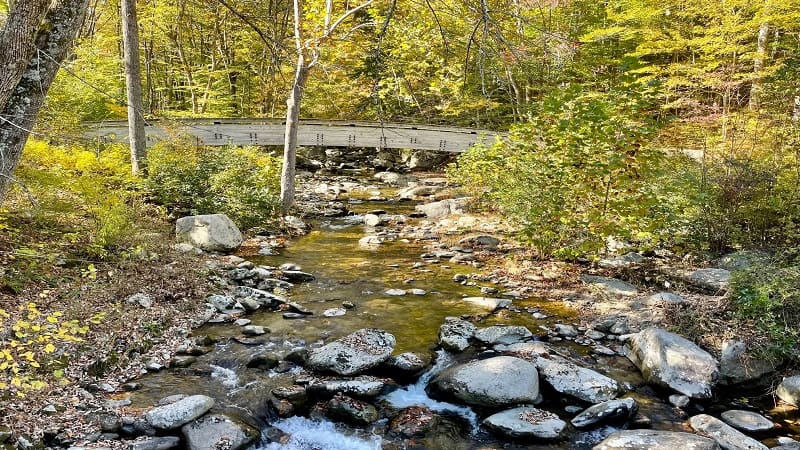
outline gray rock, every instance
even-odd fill
[[[585,336],[591,339],[596,340],[600,340],[605,338],[606,334],[602,332],[595,330],[588,330],[585,332]]]
[[[176,223],[176,236],[179,242],[190,244],[205,251],[218,252],[231,252],[237,249],[243,242],[242,234],[230,218],[223,214],[189,216],[178,219]]]
[[[298,217],[294,216],[284,216],[284,223],[288,229],[302,234],[309,230],[311,227]]]
[[[578,335],[578,331],[574,326],[566,324],[554,324],[553,331],[557,334],[564,337],[575,337]]]
[[[608,295],[631,296],[638,294],[638,288],[626,282],[617,279],[599,276],[585,275],[580,276],[581,281],[588,283],[599,288],[603,292]]]
[[[359,376],[351,379],[340,379],[314,380],[307,386],[307,392],[312,395],[316,395],[325,397],[329,397],[335,394],[341,394],[361,398],[372,398],[378,396],[386,385],[386,380],[370,376]]]
[[[177,428],[201,416],[211,409],[215,403],[213,398],[202,395],[193,395],[182,399],[170,404],[153,408],[145,414],[145,418],[149,424],[158,429],[172,429]]]
[[[648,297],[644,300],[644,304],[648,305],[671,304],[681,304],[685,302],[685,299],[682,297],[673,293],[667,292],[659,292]]]
[[[138,305],[146,309],[150,309],[153,305],[153,300],[149,295],[142,293],[137,293],[130,296],[126,299],[126,303],[130,305]]]
[[[759,433],[771,430],[775,428],[776,424],[760,414],[751,411],[737,410],[729,410],[722,413],[720,417],[724,422],[733,427],[744,432],[751,433]]]
[[[619,255],[603,259],[598,262],[598,266],[609,269],[614,269],[625,268],[640,264],[644,261],[644,257],[638,253],[630,252],[623,255]]]
[[[180,438],[176,436],[165,436],[161,437],[147,437],[133,441],[130,445],[130,450],[168,450],[177,447],[180,443]]]
[[[332,309],[327,309],[322,312],[323,317],[337,317],[346,315],[346,309],[342,308],[330,308]]]
[[[495,298],[485,297],[464,297],[462,301],[478,306],[485,309],[489,311],[494,311],[498,309],[505,308],[512,304],[512,300],[508,299]]]
[[[410,187],[400,190],[397,194],[400,199],[405,200],[418,200],[428,196],[432,195],[441,190],[441,187],[435,186],[410,186]]]
[[[280,278],[291,283],[308,282],[312,281],[316,278],[312,274],[304,272],[297,270],[283,270],[281,274]]]
[[[690,273],[686,277],[686,281],[708,292],[715,293],[723,292],[727,290],[730,278],[730,271],[718,268],[706,268],[696,270]]]
[[[731,271],[738,270],[744,270],[749,268],[756,264],[765,264],[769,259],[769,255],[763,252],[743,250],[727,254],[714,261],[714,265],[719,268]]]
[[[256,428],[243,422],[221,414],[216,414],[203,417],[183,426],[181,430],[186,442],[187,450],[218,450],[222,448],[232,450],[238,450],[246,448],[259,439],[260,431]]]
[[[373,248],[383,244],[384,240],[378,236],[371,235],[360,238],[358,242],[359,247],[368,248]]]
[[[393,296],[402,296],[406,295],[406,291],[402,289],[392,288],[393,289],[389,289],[384,292],[386,295]]]
[[[373,214],[364,214],[363,219],[365,225],[374,227],[384,225],[389,222],[389,217],[385,214],[379,214],[381,215]]]
[[[327,403],[326,415],[334,421],[344,422],[359,426],[366,426],[378,420],[379,416],[377,409],[369,403],[340,395],[339,394]]]
[[[454,366],[445,370],[434,378],[429,386],[446,397],[454,398],[464,403],[481,406],[498,407],[513,405],[523,403],[537,403],[539,399],[539,390],[538,375],[535,365],[518,358],[506,356],[499,356],[491,358]]]
[[[416,353],[408,352],[393,356],[386,360],[385,365],[392,376],[399,375],[402,377],[412,376],[420,373],[427,367],[428,363]]]
[[[250,325],[246,326],[242,327],[242,334],[249,336],[257,336],[261,335],[266,334],[267,330],[264,326]]]
[[[385,331],[376,329],[361,329],[349,335],[310,352],[308,364],[312,370],[333,372],[342,375],[354,375],[378,365],[390,357],[395,345],[395,339],[393,335]]]
[[[720,383],[727,385],[737,384],[754,381],[761,381],[765,375],[775,371],[780,366],[780,362],[767,360],[748,351],[747,345],[741,341],[731,340],[723,343],[721,351],[720,364]]]
[[[411,406],[400,411],[398,415],[392,419],[389,425],[390,432],[407,438],[418,437],[423,437],[432,430],[440,423],[440,417],[428,408],[423,406]]]
[[[797,375],[785,378],[779,385],[776,391],[776,395],[783,401],[790,404],[800,406],[800,375]]]
[[[468,198],[461,198],[457,199],[447,199],[435,202],[415,206],[415,210],[424,214],[429,218],[439,218],[447,216],[451,214],[463,214],[466,206],[469,200]]]
[[[720,448],[715,441],[691,433],[653,430],[624,430],[614,432],[593,448],[593,450],[705,450],[719,450]]]
[[[591,406],[572,419],[571,422],[575,427],[584,428],[610,420],[619,419],[627,419],[633,417],[636,413],[639,407],[633,398],[622,399],[612,400]]]
[[[240,318],[242,319],[237,319],[234,323],[235,325],[243,327],[247,325],[251,324],[252,321],[250,319]]]
[[[475,339],[485,344],[490,345],[503,344],[508,345],[525,341],[530,340],[533,336],[530,330],[523,326],[493,326],[484,328],[477,330],[474,335]]]
[[[410,289],[409,292],[414,295],[422,296],[427,294],[427,292],[425,290],[417,288],[412,288],[414,289]]]
[[[689,405],[691,400],[688,396],[676,394],[668,396],[668,401],[674,406],[679,408],[683,408]]]
[[[620,389],[619,384],[614,380],[591,369],[579,366],[560,356],[554,355],[548,357],[536,357],[534,362],[543,379],[559,393],[566,394],[587,402],[595,404],[611,400],[618,396]]]
[[[660,328],[652,327],[631,336],[625,349],[626,355],[640,370],[647,381],[668,387],[693,398],[710,398],[719,376],[716,359],[693,343],[682,337]]]
[[[715,440],[722,449],[729,450],[768,450],[768,447],[736,430],[718,419],[705,414],[700,414],[690,418],[689,422],[694,430]]]
[[[567,424],[552,413],[529,406],[523,406],[491,415],[484,420],[483,424],[492,431],[506,438],[519,439],[533,438],[549,440],[554,440],[562,437]]]
[[[458,243],[460,246],[469,247],[474,247],[492,249],[496,249],[501,241],[497,238],[492,236],[486,235],[477,235],[460,239]]]
[[[446,317],[444,324],[440,326],[438,337],[438,343],[445,349],[451,351],[460,352],[466,349],[470,344],[470,340],[474,337],[477,327],[471,323],[455,317]]]

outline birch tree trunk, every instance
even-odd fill
[[[1,106],[0,115],[3,119],[0,123],[0,203],[4,198],[10,183],[14,182],[13,174],[18,164],[28,137],[36,122],[36,118],[63,59],[65,59],[80,28],[87,8],[88,0],[58,0],[50,6],[45,15],[43,23],[35,34],[35,51],[5,104]],[[3,31],[13,37],[20,29],[7,28]],[[0,44],[4,49],[9,43],[5,38]]]
[[[757,49],[753,64],[753,79],[750,90],[749,109],[756,111],[760,108],[760,96],[762,80],[761,71],[766,53],[766,48],[769,31],[769,24],[765,21],[760,25],[757,37]]]
[[[310,70],[306,63],[304,56],[301,52],[298,56],[296,73],[292,89],[286,103],[287,107],[283,161],[281,176],[281,206],[284,216],[295,205],[295,189],[296,151],[300,108],[304,91]]]
[[[140,172],[145,172],[146,145],[145,124],[143,114],[143,108],[139,52],[138,23],[136,5],[136,0],[122,0],[121,4],[122,30],[126,83],[129,137],[132,173],[136,175]]]

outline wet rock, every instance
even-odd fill
[[[477,330],[474,335],[475,339],[487,345],[492,345],[501,344],[508,345],[532,339],[533,335],[525,326],[492,326],[491,327],[483,328]]]
[[[243,422],[221,414],[215,414],[203,417],[183,426],[181,430],[186,441],[187,450],[218,450],[222,448],[232,450],[238,450],[246,448],[260,438],[260,431],[256,428]]]
[[[242,327],[242,333],[247,336],[258,336],[266,334],[268,330],[262,326],[252,325],[249,325]]]
[[[593,450],[708,450],[721,450],[714,440],[690,433],[654,430],[625,430],[614,432],[593,448]]]
[[[306,388],[306,392],[310,395],[323,398],[329,398],[337,394],[343,394],[349,396],[361,398],[373,398],[379,395],[386,385],[386,380],[370,376],[361,376],[350,379],[339,380],[335,379],[323,380],[313,380]]]
[[[128,436],[154,436],[157,434],[157,430],[147,422],[147,420],[143,418],[126,416],[121,418],[121,426],[118,433]]]
[[[693,429],[701,434],[709,436],[718,443],[721,448],[728,450],[768,450],[768,447],[736,430],[720,420],[705,414],[700,414],[690,418],[689,422]]]
[[[377,409],[368,403],[341,395],[337,395],[326,404],[326,415],[331,419],[335,421],[343,422],[359,426],[366,426],[378,420],[379,416]]]
[[[644,257],[638,253],[630,252],[623,255],[619,255],[603,259],[598,262],[598,266],[608,269],[616,269],[625,268],[640,264],[644,261]]]
[[[668,397],[669,403],[678,408],[684,408],[689,405],[691,399],[687,396],[683,395],[673,394]]]
[[[440,420],[438,415],[426,407],[422,406],[414,406],[401,410],[397,416],[390,421],[389,428],[390,432],[394,433],[406,438],[423,437],[431,431],[436,428]]]
[[[727,290],[730,278],[730,271],[724,269],[714,268],[697,269],[686,276],[686,281],[703,290],[714,294],[723,292]]]
[[[298,217],[294,216],[284,216],[284,223],[289,230],[293,231],[298,234],[304,234],[312,227],[306,223]]]
[[[419,356],[417,353],[408,352],[393,356],[388,359],[383,363],[388,372],[393,378],[401,380],[407,380],[414,377],[423,371],[428,366],[428,361]]]
[[[179,218],[176,223],[176,235],[178,242],[190,244],[195,247],[209,252],[231,252],[237,249],[243,242],[242,234],[230,218],[223,214],[190,216]]]
[[[638,294],[638,288],[626,282],[617,279],[599,276],[585,275],[580,276],[582,282],[588,283],[598,288],[607,295],[632,296]]]
[[[393,288],[385,291],[384,294],[391,296],[402,296],[406,295],[406,291],[402,289],[400,289]]]
[[[470,345],[470,341],[473,337],[478,328],[471,323],[455,317],[445,317],[445,323],[439,328],[438,342],[444,349],[456,352],[460,352],[466,349]]]
[[[216,310],[224,314],[237,314],[245,312],[242,306],[233,298],[229,296],[217,295],[212,295],[207,298],[206,302],[211,304]]]
[[[587,330],[584,335],[588,338],[595,340],[600,340],[605,338],[606,334],[602,332],[595,330]]]
[[[554,390],[560,393],[572,396],[581,400],[594,404],[612,400],[619,394],[620,388],[616,381],[591,369],[577,365],[562,357],[555,355],[547,357],[536,357],[533,361],[542,377]]]
[[[494,311],[502,308],[506,308],[512,304],[512,300],[508,299],[497,298],[483,297],[467,297],[460,299],[463,301],[480,307],[489,311]]]
[[[263,352],[252,356],[247,363],[246,367],[250,368],[254,368],[264,370],[268,370],[277,367],[280,361],[277,355],[267,352]]]
[[[201,395],[193,395],[182,399],[170,404],[153,408],[145,414],[145,418],[149,424],[158,429],[172,429],[177,428],[205,414],[215,403],[213,399],[207,396]]]
[[[730,340],[723,343],[721,351],[720,364],[720,384],[731,385],[754,381],[763,381],[765,375],[775,371],[781,363],[765,359],[748,351],[747,345],[741,341]]]
[[[631,398],[612,400],[594,405],[583,411],[570,421],[575,427],[584,428],[604,422],[613,420],[628,419],[634,416],[638,410],[638,406],[635,400]]]
[[[365,214],[363,217],[363,221],[365,225],[373,227],[384,225],[389,223],[389,217],[385,214],[379,214],[381,215],[373,214]]]
[[[241,318],[243,319],[238,319],[235,321],[234,322],[235,325],[243,327],[244,326],[251,324],[253,322],[249,319],[247,319]]]
[[[428,196],[432,195],[442,189],[436,186],[411,186],[401,190],[396,195],[402,200],[418,200]]]
[[[180,438],[176,436],[165,436],[161,437],[147,437],[133,441],[130,445],[130,450],[168,450],[177,447],[180,443]]]
[[[769,431],[775,428],[775,423],[760,414],[751,411],[737,410],[729,410],[722,413],[719,417],[727,424],[741,431],[749,433],[759,433]]]
[[[560,336],[565,337],[574,337],[578,336],[578,330],[574,326],[566,324],[554,324],[553,331]]]
[[[309,316],[306,314],[304,314],[292,312],[288,312],[283,314],[282,315],[283,318],[288,320],[303,319],[307,318]]]
[[[561,438],[567,424],[552,413],[529,406],[523,406],[491,415],[483,421],[484,425],[494,432],[506,438],[519,439],[527,439],[531,438],[553,440]]]
[[[378,236],[371,235],[360,238],[358,242],[359,247],[369,248],[376,247],[383,244],[384,240]]]
[[[346,309],[342,308],[330,308],[332,309],[327,309],[323,311],[322,315],[325,317],[338,317],[346,315]]]
[[[625,349],[626,355],[640,370],[647,381],[668,387],[693,398],[710,398],[719,376],[716,359],[693,343],[682,337],[660,328],[651,327],[633,335],[630,339]]]
[[[448,398],[454,398],[464,403],[481,406],[499,407],[523,403],[539,403],[539,390],[538,375],[535,365],[518,358],[506,356],[499,356],[450,367],[435,377],[429,385],[429,389]]]
[[[423,296],[427,294],[426,290],[415,288],[411,289],[408,292],[414,295]]]
[[[169,363],[169,367],[174,368],[186,368],[192,365],[197,361],[197,357],[193,356],[179,355],[172,358]]]
[[[785,378],[779,385],[776,391],[776,395],[783,401],[790,404],[800,406],[800,375],[797,375]]]
[[[468,280],[468,276],[464,274],[457,274],[453,276],[453,281],[460,283],[466,282]]]
[[[318,349],[312,350],[309,355],[308,365],[312,370],[333,372],[342,375],[354,375],[378,365],[390,357],[395,345],[395,339],[393,335],[385,331],[376,329],[361,329],[345,337],[328,344]]]
[[[313,275],[305,272],[293,270],[285,270],[287,271],[282,271],[279,277],[281,279],[292,283],[309,282],[314,280],[315,278]]]

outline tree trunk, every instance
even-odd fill
[[[300,108],[303,95],[310,69],[307,65],[304,57],[301,53],[298,57],[297,66],[293,87],[287,100],[287,107],[283,164],[281,176],[281,205],[282,211],[285,215],[295,204],[295,173],[297,138]]]
[[[45,24],[39,28],[35,38],[38,52],[32,57],[0,114],[4,120],[0,123],[0,203],[3,199],[10,183],[14,181],[13,174],[19,162],[25,144],[36,121],[36,117],[45,99],[46,94],[62,62],[69,52],[71,45],[81,26],[87,8],[88,0],[59,0],[48,9],[44,19]],[[6,31],[13,34],[15,30],[6,27]],[[5,47],[8,41],[2,41],[1,46]]]
[[[139,51],[138,24],[136,6],[136,0],[122,0],[121,5],[122,29],[126,82],[129,137],[132,172],[135,176],[140,172],[145,172],[146,145],[145,124],[143,113],[143,109]]]
[[[35,37],[50,4],[50,0],[27,0],[10,5],[9,15],[4,27],[0,32],[0,110],[2,110],[12,95],[15,87],[20,80],[36,50]]]
[[[765,21],[760,26],[757,38],[757,49],[753,64],[753,79],[750,92],[749,107],[752,110],[757,111],[760,107],[761,75],[760,73],[763,65],[763,61],[766,54],[766,47],[769,30],[769,24]]]

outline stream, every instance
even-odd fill
[[[480,274],[482,270],[468,265],[423,261],[419,255],[431,250],[419,242],[400,239],[371,248],[359,247],[359,239],[375,231],[358,220],[359,215],[375,209],[408,216],[414,209],[414,202],[370,201],[364,199],[375,195],[373,187],[354,193],[347,206],[356,216],[313,220],[311,232],[276,250],[274,255],[246,257],[255,264],[276,267],[290,262],[316,277],[312,282],[299,283],[282,295],[314,313],[303,318],[288,320],[279,312],[259,310],[246,316],[254,324],[270,329],[266,335],[243,341],[238,326],[231,324],[207,324],[193,331],[193,336],[208,335],[215,343],[212,351],[199,356],[192,366],[150,373],[138,380],[141,388],[130,395],[134,407],[147,408],[163,397],[178,393],[207,395],[216,399],[218,411],[242,411],[254,417],[267,417],[271,425],[289,437],[281,443],[263,443],[258,449],[486,449],[589,449],[617,428],[605,425],[588,431],[571,430],[566,440],[549,443],[513,443],[497,438],[479,424],[487,412],[431,399],[424,390],[429,380],[447,366],[481,356],[474,348],[456,355],[435,348],[439,328],[447,316],[470,317],[479,328],[494,325],[524,325],[536,335],[558,323],[575,323],[577,314],[547,299],[514,298],[513,308],[490,314],[480,307],[461,301],[464,296],[482,296],[481,287],[497,288],[499,297],[505,290],[488,282],[458,283],[452,279],[458,274]],[[382,419],[367,427],[359,428],[331,422],[319,415],[277,418],[266,402],[274,388],[292,386],[297,378],[308,374],[302,367],[283,361],[268,371],[246,368],[247,362],[256,354],[266,351],[282,356],[301,348],[315,348],[362,328],[379,328],[396,336],[395,354],[411,352],[430,356],[431,364],[415,382],[384,393],[373,403],[380,406]],[[653,429],[685,431],[685,413],[664,402],[664,394],[645,386],[638,371],[624,356],[600,357],[590,356],[587,348],[566,340],[551,344],[625,385],[638,403],[640,413],[650,419]],[[389,432],[389,417],[399,409],[421,404],[441,416],[436,428],[422,438],[405,439]],[[542,408],[555,413],[568,422],[573,415],[564,410],[582,403],[547,390]],[[390,289],[405,289],[406,295],[387,295]],[[326,318],[323,313],[335,310],[341,315]],[[393,191],[381,190],[380,195],[391,198]],[[408,219],[410,225],[423,219]]]

